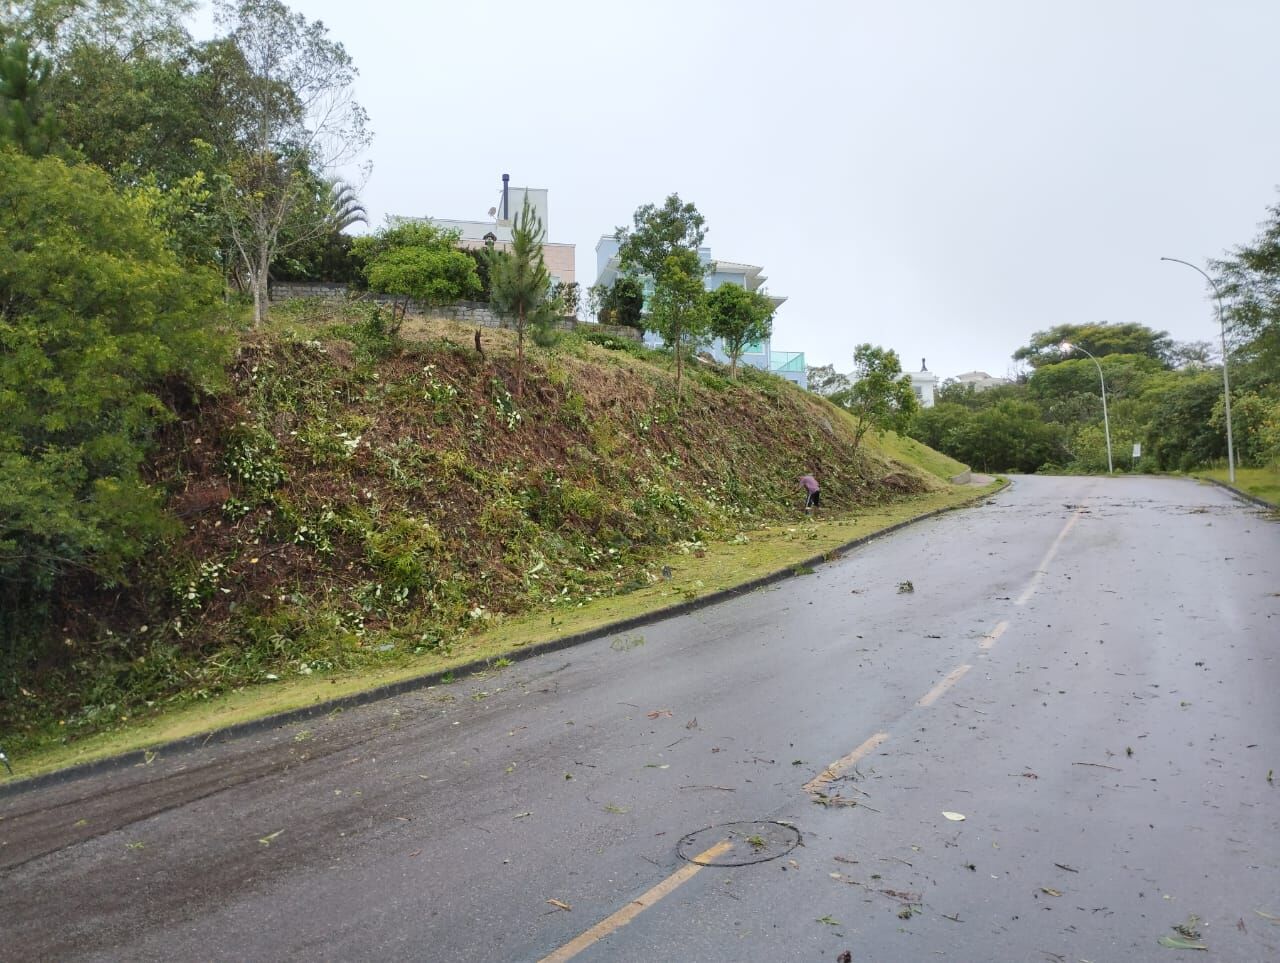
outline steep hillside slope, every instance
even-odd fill
[[[778,378],[748,369],[734,383],[716,366],[692,364],[679,400],[666,356],[617,342],[600,345],[571,334],[552,350],[530,348],[522,397],[515,396],[513,335],[486,329],[480,354],[472,331],[444,322],[412,320],[400,340],[387,336],[381,315],[358,312],[344,320],[315,305],[299,305],[272,329],[243,339],[233,366],[230,391],[189,410],[163,437],[153,471],[186,529],[128,590],[67,597],[60,624],[61,645],[26,679],[25,699],[0,711],[4,730],[33,731],[55,718],[65,731],[86,731],[150,706],[258,681],[445,651],[471,629],[531,608],[562,608],[650,583],[649,562],[675,545],[697,554],[708,541],[742,539],[761,525],[802,518],[798,474],[815,471],[823,483],[823,512],[837,513],[943,488],[945,483],[912,464],[890,461],[869,438],[857,451],[844,414]]]

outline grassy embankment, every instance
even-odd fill
[[[483,356],[473,351],[472,331],[442,322],[415,322],[397,342],[365,314],[344,318],[301,304],[240,345],[227,394],[199,405],[165,434],[154,474],[186,529],[126,591],[69,600],[59,618],[59,639],[25,679],[20,700],[0,710],[0,738],[23,776],[138,748],[479,660],[495,661],[527,644],[589,630],[751,580],[928,511],[970,501],[984,491],[945,483],[964,467],[907,439],[869,437],[855,451],[847,415],[771,376],[749,370],[734,384],[716,366],[691,365],[683,399],[676,398],[668,357],[625,345],[602,346],[572,335],[551,351],[530,347],[524,392],[517,397],[512,334],[486,330]],[[795,478],[803,470],[819,471],[825,508],[817,520],[803,518]]]
[[[1264,468],[1237,468],[1234,487],[1241,491],[1268,502],[1273,505],[1280,506],[1280,466],[1272,466]],[[1199,471],[1198,475],[1216,480],[1230,485],[1228,469],[1224,467]]]

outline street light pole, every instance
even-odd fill
[[[1182,264],[1198,272],[1208,281],[1215,291],[1218,317],[1220,325],[1224,390],[1224,398],[1229,470],[1229,480],[1233,485],[1235,481],[1235,469],[1228,367],[1227,344],[1225,334],[1225,323],[1222,308],[1221,292],[1217,282],[1197,265],[1180,259],[1164,257],[1159,260]]]
[[[1106,441],[1108,465],[1108,473],[1113,474],[1112,446],[1110,433],[1105,384],[1105,379],[1098,359],[1081,346],[1063,341],[1060,347],[1066,354],[1078,349],[1092,359],[1099,373],[1101,386],[1101,392],[1104,420],[1104,430]]]

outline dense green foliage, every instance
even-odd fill
[[[1246,378],[1255,373],[1273,388],[1276,372],[1280,370],[1280,204],[1274,204],[1267,209],[1267,217],[1257,238],[1250,244],[1238,246],[1228,258],[1211,263],[1227,306],[1228,320],[1237,345],[1235,353],[1254,370],[1245,370]]]
[[[677,194],[671,194],[660,207],[649,203],[635,210],[632,228],[618,228],[620,262],[624,272],[638,279],[647,277],[653,285],[646,327],[662,336],[675,354],[677,393],[682,381],[684,352],[705,334],[709,319],[704,288],[706,265],[701,261],[698,250],[705,235],[705,220],[692,203],[683,203]]]
[[[602,290],[593,287],[588,295],[596,301],[595,314],[600,324],[611,324],[644,329],[642,318],[644,306],[644,291],[642,282],[637,278],[624,275],[617,278],[613,284]]]
[[[32,50],[29,43],[20,39],[5,40],[5,32],[0,28],[0,148],[8,145],[32,156],[41,157],[53,150],[59,139],[55,115],[49,105],[48,87],[50,62]]]
[[[369,289],[396,297],[394,323],[402,323],[409,301],[415,301],[427,305],[439,305],[479,295],[481,287],[475,260],[456,247],[457,234],[420,221],[404,221],[391,224],[374,234],[355,238],[351,247],[353,259],[362,264]]]
[[[1034,332],[1028,344],[1014,351],[1013,359],[1027,361],[1034,367],[1057,363],[1060,345],[1069,342],[1080,346],[1098,358],[1113,354],[1141,355],[1162,363],[1168,361],[1172,343],[1167,332],[1158,332],[1138,323],[1119,323],[1098,322],[1089,324],[1062,324],[1046,331]]]
[[[0,143],[8,141],[35,155],[50,151],[104,168],[120,188],[145,192],[174,249],[186,260],[216,266],[233,286],[252,292],[259,321],[266,313],[269,275],[315,277],[317,264],[332,265],[335,276],[351,269],[333,238],[362,211],[351,187],[331,176],[369,142],[364,112],[348,97],[356,70],[341,44],[329,38],[323,24],[310,23],[276,0],[221,0],[214,6],[225,35],[196,43],[182,24],[195,5],[185,0],[30,0],[0,7]]]
[[[217,276],[184,268],[155,227],[144,199],[120,197],[103,173],[52,159],[34,160],[9,150],[0,153],[0,411],[0,625],[7,644],[0,657],[5,676],[12,680],[15,664],[28,656],[16,639],[36,621],[58,579],[82,572],[112,583],[167,530],[167,516],[141,474],[151,439],[166,417],[179,382],[207,386],[221,370],[221,352],[212,327],[221,299]]]
[[[865,343],[857,346],[854,355],[854,368],[849,387],[839,390],[830,396],[832,402],[850,412],[854,420],[854,444],[859,444],[867,431],[873,428],[880,430],[904,429],[918,406],[909,376],[903,374],[899,358],[894,351]]]
[[[737,284],[727,282],[707,294],[708,330],[712,335],[721,339],[730,362],[731,378],[736,378],[738,362],[747,344],[767,340],[771,335],[775,307],[766,295],[758,291],[749,291]]]
[[[1104,472],[1108,469],[1100,389],[1105,378],[1115,470],[1190,470],[1226,460],[1225,410],[1221,369],[1208,364],[1205,344],[1174,345],[1165,333],[1134,324],[1115,324],[1063,325],[1037,333],[1013,357],[1030,361],[1033,371],[1016,383],[979,392],[957,385],[943,385],[933,407],[920,410],[909,429],[913,437],[957,459],[984,470]],[[1275,309],[1269,285],[1274,285],[1265,235],[1256,249],[1242,249],[1231,289],[1249,322],[1241,324],[1232,358],[1233,430],[1240,464],[1259,466],[1280,462],[1280,401],[1268,338],[1273,337]],[[1063,341],[1083,346],[1097,355],[1097,362],[1059,350]],[[1141,446],[1141,458],[1132,458],[1134,445]]]

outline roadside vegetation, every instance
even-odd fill
[[[983,471],[1105,473],[1108,465],[1099,368],[1105,381],[1114,467],[1117,472],[1190,472],[1227,463],[1222,367],[1208,343],[1177,344],[1165,333],[1137,324],[1062,325],[1036,334],[1013,356],[1030,364],[1030,372],[1010,383],[980,391],[954,383],[943,383],[934,406],[917,411],[906,431],[927,445]],[[1230,364],[1233,432],[1238,466],[1263,470],[1280,464],[1280,353],[1277,349],[1277,312],[1267,324],[1236,325]],[[1061,348],[1064,342],[1081,347],[1098,358],[1098,366],[1087,356]],[[1279,266],[1270,279],[1263,277],[1258,284],[1274,284],[1280,277]]]
[[[72,569],[51,581],[41,604],[10,637],[4,673],[13,683],[0,715],[10,756],[52,739],[71,740],[194,700],[207,700],[245,685],[448,659],[476,636],[529,612],[564,614],[663,582],[659,560],[675,554],[702,560],[714,544],[749,546],[758,532],[799,519],[798,473],[817,470],[831,514],[870,510],[945,491],[940,478],[858,441],[844,413],[772,375],[699,363],[685,366],[681,404],[669,354],[607,339],[567,334],[555,348],[524,347],[524,397],[515,398],[521,350],[512,331],[485,331],[483,354],[475,352],[472,330],[411,316],[395,334],[389,311],[372,305],[297,302],[275,308],[269,323],[237,333],[222,383],[156,426],[144,475],[149,498],[180,524],[154,533],[113,580],[85,579]],[[697,597],[712,579],[681,583],[681,597]]]
[[[852,377],[814,371],[818,396],[738,361],[748,344],[771,335],[773,301],[731,285],[705,292],[704,217],[676,194],[640,208],[619,235],[623,277],[586,297],[601,319],[663,334],[666,351],[602,331],[559,332],[556,322],[579,307],[576,285],[550,286],[536,217],[522,210],[510,248],[461,250],[458,236],[425,224],[394,223],[356,240],[343,231],[364,218],[357,191],[337,170],[368,142],[367,117],[351,95],[357,70],[339,42],[277,0],[216,0],[217,38],[196,42],[183,24],[195,6],[185,0],[54,0],[0,6],[0,411],[0,742],[14,759],[53,747],[68,753],[179,709],[237,701],[250,715],[273,703],[252,693],[357,685],[489,656],[633,605],[647,611],[795,563],[894,521],[971,497],[946,482],[965,468],[1098,471],[1105,462],[1093,364],[1054,353],[1064,336],[1098,355],[1107,377],[1116,452],[1144,443],[1137,469],[1194,469],[1222,459],[1220,375],[1206,346],[1178,345],[1142,325],[1066,327],[1034,335],[1024,354],[1034,373],[1014,385],[978,395],[949,386],[936,407],[920,411],[893,350],[859,345]],[[1274,469],[1280,447],[1276,386],[1280,212],[1256,242],[1217,266],[1233,313],[1233,413],[1244,466]],[[270,302],[271,278],[339,280],[395,301]],[[469,330],[409,313],[462,298],[487,300],[511,330]],[[798,475],[822,479],[822,516],[802,522]],[[722,367],[702,352],[714,337],[731,361]]]

